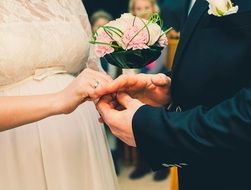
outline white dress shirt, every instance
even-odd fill
[[[191,2],[188,13],[189,14],[193,7],[196,1],[197,0],[191,0]]]

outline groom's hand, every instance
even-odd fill
[[[154,74],[156,75],[148,74],[139,74],[135,75],[122,75],[108,85],[101,87],[97,88],[95,94],[100,97],[104,95],[111,94],[119,92],[125,92],[135,99],[137,99],[146,104],[153,106],[157,106],[157,107],[165,105],[169,103],[171,98],[170,97],[170,93],[171,79],[165,75],[163,74]]]
[[[136,147],[136,144],[132,128],[132,120],[135,113],[140,107],[144,105],[143,103],[142,103],[138,100],[131,98],[128,94],[124,93],[118,93],[117,95],[117,99],[118,103],[122,105],[125,109],[121,111],[116,110],[115,105],[111,102],[113,102],[113,99],[111,95],[109,95],[102,97],[96,105],[98,110],[101,115],[104,122],[108,125],[111,130],[112,133],[124,142],[130,146]]]

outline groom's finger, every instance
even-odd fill
[[[102,97],[96,105],[96,107],[99,112],[104,120],[106,121],[107,115],[113,114],[115,111],[113,104],[111,103],[113,99],[111,99],[113,98],[109,95]]]
[[[102,117],[101,117],[98,119],[99,123],[104,124],[105,123]]]
[[[112,103],[113,99],[110,95],[106,95],[106,96],[101,97],[97,104],[95,105],[99,108],[100,107],[106,107],[104,108],[109,107],[111,108],[112,106],[110,104],[111,101]]]
[[[127,108],[132,108],[136,105],[135,104],[137,105],[139,101],[135,99],[134,99],[131,97],[126,93],[123,93],[121,92],[117,94],[117,99],[120,104],[124,107]]]
[[[102,87],[96,89],[96,94],[100,96],[107,94],[115,93],[116,92],[120,90],[122,90],[133,85],[137,82],[137,78],[136,80],[135,76],[122,75],[108,85],[104,87],[100,86]]]

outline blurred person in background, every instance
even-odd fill
[[[129,12],[136,16],[140,17],[144,19],[148,20],[153,13],[160,13],[160,10],[158,4],[156,0],[133,0],[129,1]],[[144,73],[154,74],[159,73],[165,73],[167,72],[166,61],[168,49],[167,48],[163,49],[162,53],[158,60],[157,60],[150,64],[145,67],[146,68],[141,69],[141,72]],[[168,34],[168,37],[169,39],[173,38],[177,38],[180,36],[179,35],[175,30],[171,30]]]
[[[112,15],[107,12],[103,10],[99,10],[99,11],[94,12],[90,19],[90,20],[92,27],[92,31],[95,32],[96,32],[99,27],[103,26],[113,19]]]
[[[113,18],[111,14],[103,10],[99,10],[95,12],[94,12],[92,16],[90,17],[90,21],[92,28],[93,33],[97,31],[99,27],[101,27],[108,23],[109,21],[113,20]],[[113,159],[117,175],[118,175],[120,170],[119,167],[119,155],[118,144],[118,140],[116,137],[112,135],[109,129],[109,127],[106,127],[106,132],[110,149],[111,149]],[[113,79],[117,78],[122,72],[119,68],[108,63],[105,59],[106,58],[101,57],[100,59],[102,67]]]
[[[99,11],[94,12],[92,16],[90,17],[90,21],[92,28],[92,32],[95,33],[98,29],[99,27],[103,26],[113,19],[112,15],[103,10],[99,10]],[[103,69],[107,72],[108,70],[108,63],[104,60],[106,59],[101,58],[101,64]]]
[[[140,17],[144,19],[148,20],[153,13],[159,13],[160,11],[159,7],[156,0],[130,0],[129,3],[129,12],[136,16]],[[166,54],[167,52],[167,48],[165,48],[162,52],[162,53],[159,59],[148,65],[139,72],[148,73],[154,73],[167,72],[167,70],[164,63],[165,63]],[[133,172],[129,175],[130,179],[138,179],[142,177],[151,172],[150,168],[140,156],[139,153],[137,157],[136,167]],[[169,171],[169,169],[163,169],[155,173],[154,178],[155,181],[160,181],[166,179],[168,175]]]
[[[159,7],[156,1],[157,0],[130,0],[129,3],[129,12],[136,16],[138,16],[144,19],[148,20],[150,16],[154,13],[159,13],[160,11]]]

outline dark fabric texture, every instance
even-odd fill
[[[159,4],[161,8],[161,17],[163,20],[165,25],[165,29],[170,28],[168,27],[173,27],[176,31],[180,31],[182,29],[182,25],[183,26],[188,14],[188,10],[190,3],[191,0],[160,0],[159,3]]]
[[[234,0],[234,4],[239,6],[239,13],[219,18],[208,14],[208,3],[204,0],[197,0],[189,16],[182,27],[180,42],[178,46],[172,71],[172,85],[171,90],[174,109],[160,108],[155,108],[146,105],[140,108],[136,113],[133,119],[133,129],[139,151],[151,166],[153,170],[157,170],[167,165],[184,163],[189,164],[179,169],[180,190],[246,190],[251,189],[251,178],[250,174],[251,168],[251,75],[251,0]]]

